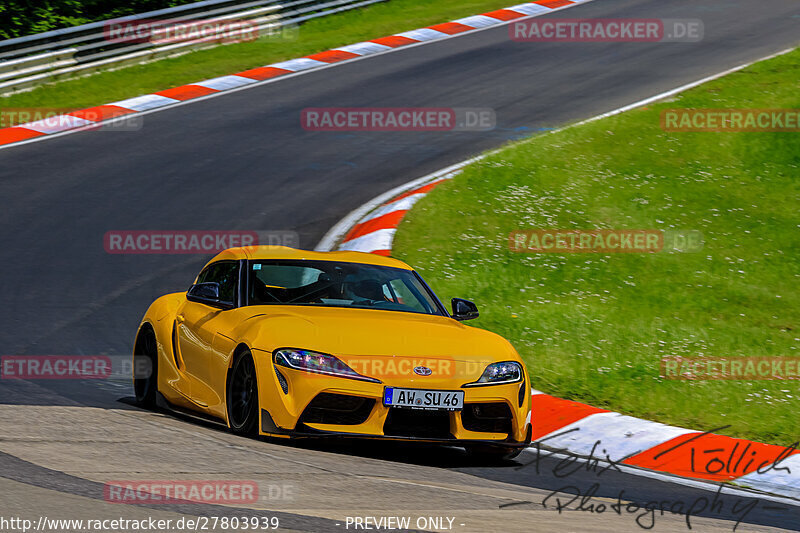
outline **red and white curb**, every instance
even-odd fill
[[[210,96],[215,94],[244,88],[261,82],[327,67],[333,64],[356,60],[368,56],[390,52],[401,48],[444,39],[508,23],[514,20],[538,16],[591,1],[587,0],[537,0],[432,26],[358,43],[225,76],[210,79],[124,100],[18,125],[0,130],[0,146],[39,139],[46,136],[84,130],[121,117],[176,105],[191,100]]]
[[[481,155],[440,170],[394,188],[374,198],[351,212],[329,230],[314,249],[318,251],[346,250],[389,255],[397,226],[403,217],[414,204],[437,185],[451,178],[469,164],[485,157]]]
[[[797,442],[787,446],[772,445],[706,432],[670,426],[555,397],[533,389],[532,402],[533,442],[542,448],[587,461],[613,462],[623,471],[715,491],[722,483],[730,490],[744,489],[764,498],[797,504],[800,500],[800,454]],[[319,251],[347,250],[390,255],[397,226],[411,207],[435,187],[459,173],[463,168],[488,156],[491,152],[459,163],[390,190],[353,211],[328,231],[315,249]],[[704,83],[750,66],[750,62],[574,124],[579,125],[611,116],[667,98]],[[791,48],[758,60],[769,59],[787,53]]]
[[[665,425],[559,398],[534,390],[532,396],[533,441],[550,450],[558,450],[572,456],[615,463],[636,469],[710,483],[727,483],[762,493],[800,500],[800,453],[796,448],[765,444],[716,434]],[[330,231],[315,249],[323,251],[337,249],[372,253],[386,256],[390,255],[397,226],[411,207],[435,187],[460,172],[464,166],[479,159],[475,158],[412,182],[382,195],[347,217]]]
[[[800,456],[796,443],[791,446],[777,446],[705,432],[670,426],[551,396],[534,390],[532,397],[533,440],[548,449],[556,449],[575,456],[597,459],[668,475],[714,483],[729,483],[738,487],[800,501]]]
[[[347,233],[338,247],[339,250],[359,251],[388,256],[391,250],[394,236],[398,224],[413,205],[435,187],[451,177],[445,176],[434,180],[401,194],[377,208],[366,216]]]

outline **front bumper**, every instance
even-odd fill
[[[423,444],[434,444],[458,446],[466,446],[477,445],[489,447],[498,447],[514,449],[521,449],[530,446],[530,439],[525,439],[521,441],[489,439],[491,440],[446,438],[381,435],[356,433],[340,431],[321,430],[308,428],[297,430],[286,430],[285,432],[277,433],[266,431],[262,430],[261,435],[277,437],[288,437],[294,439],[340,439],[375,440],[405,442],[413,442]]]
[[[271,364],[257,365],[261,411],[260,429],[262,435],[285,437],[303,437],[378,438],[392,440],[464,445],[469,444],[496,445],[511,448],[528,446],[530,432],[530,388],[527,378],[518,383],[477,387],[461,387],[466,380],[450,378],[446,379],[410,378],[387,380],[382,384],[337,377],[311,374]],[[383,406],[382,401],[385,386],[437,390],[464,390],[464,409],[460,411],[425,411]],[[332,416],[327,416],[325,410],[316,410],[315,405],[327,403],[341,409],[331,409]]]

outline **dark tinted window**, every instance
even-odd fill
[[[412,271],[397,268],[356,263],[321,261],[265,261],[250,261],[250,280],[249,293],[250,303],[256,305],[309,305],[376,309],[431,314],[441,314],[433,296]]]
[[[235,302],[235,297],[237,285],[239,267],[237,262],[229,261],[221,261],[208,266],[207,268],[203,270],[198,278],[198,283],[213,282],[219,283],[220,287],[220,299],[225,302]]]

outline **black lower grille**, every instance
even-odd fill
[[[512,430],[512,414],[507,404],[496,402],[494,403],[482,403],[466,404],[462,412],[461,417],[464,428],[470,431],[496,433],[503,433],[510,434]]]
[[[375,400],[354,396],[326,393],[319,393],[309,404],[304,411],[300,419],[300,423],[334,424],[345,425],[357,425],[365,422],[372,410]]]
[[[279,383],[284,394],[288,394],[288,383],[286,379],[282,373],[278,370],[277,366],[274,366],[275,370]]]
[[[384,435],[389,436],[425,438],[453,438],[450,429],[450,417],[448,411],[431,411],[397,408],[390,408],[384,426]]]

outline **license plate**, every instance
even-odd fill
[[[431,390],[409,389],[386,387],[384,392],[383,403],[385,406],[435,410],[459,410],[463,409],[464,399],[464,391],[441,391]]]

